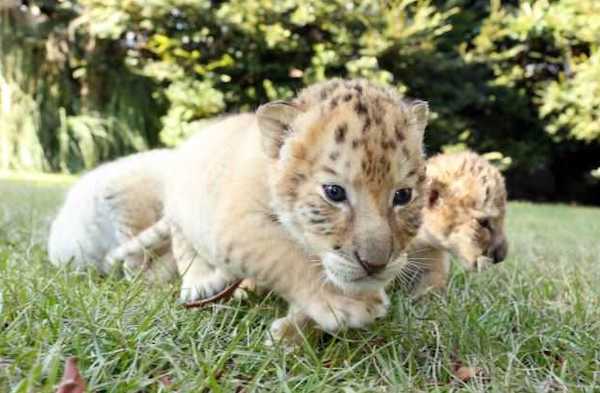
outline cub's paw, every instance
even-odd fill
[[[385,316],[389,307],[389,300],[384,291],[373,293],[365,294],[358,297],[342,296],[340,295],[327,299],[327,303],[324,308],[320,310],[316,309],[311,310],[311,314],[317,323],[326,331],[334,332],[342,328],[348,327],[353,328],[361,328],[371,323],[376,319]]]
[[[273,346],[277,344],[281,345],[286,351],[291,351],[303,343],[303,337],[300,331],[301,327],[289,317],[284,317],[275,320],[271,325],[269,334],[265,340],[265,345],[269,346]]]
[[[203,277],[184,277],[182,284],[180,295],[180,301],[184,303],[187,302],[205,299],[215,295],[223,291],[229,283],[229,281],[220,271],[216,270]]]
[[[386,315],[388,310],[390,306],[390,300],[384,290],[380,290],[380,291],[368,296],[366,301],[371,308],[371,312],[372,312],[376,319],[382,318]]]
[[[248,297],[248,292],[257,292],[257,288],[256,283],[253,279],[245,278],[241,283],[235,291],[233,297],[238,300],[246,300]]]

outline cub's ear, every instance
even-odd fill
[[[438,180],[437,179],[433,179],[429,181],[427,189],[427,207],[431,208],[435,207],[446,192],[446,185]]]
[[[410,103],[410,111],[413,117],[412,124],[415,128],[419,135],[422,140],[425,129],[427,125],[429,114],[429,109],[427,101],[415,100]]]
[[[286,138],[291,132],[290,125],[301,112],[298,108],[291,103],[283,101],[274,101],[260,106],[256,112],[258,123],[262,136],[264,152],[271,158],[278,158],[280,150]]]

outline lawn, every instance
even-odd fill
[[[523,392],[600,392],[600,209],[511,202],[507,221],[511,250],[507,261],[482,274],[467,274],[455,267],[447,297],[432,296],[415,304],[400,293],[394,293],[392,310],[387,317],[369,329],[345,332],[335,337],[314,338],[294,352],[262,345],[271,320],[285,312],[282,302],[272,297],[228,302],[200,310],[187,310],[176,304],[177,285],[150,286],[140,281],[130,283],[114,278],[102,278],[92,272],[83,274],[54,268],[46,261],[45,240],[49,221],[66,188],[61,179],[32,178],[27,180],[0,179],[0,392],[52,392],[60,379],[65,358],[76,355],[90,391],[99,392],[219,392],[284,391],[317,392],[383,392],[454,391]],[[478,376],[463,384],[452,373],[461,365],[471,368]]]

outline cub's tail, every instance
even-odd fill
[[[146,252],[150,252],[166,245],[170,239],[170,221],[164,217],[154,224],[119,246],[110,251],[106,256],[105,259],[109,266],[114,266],[118,263],[123,262],[127,265],[129,260],[143,257]]]

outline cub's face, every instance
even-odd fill
[[[355,292],[380,288],[400,271],[406,263],[405,249],[417,232],[421,222],[424,176],[422,137],[427,117],[427,105],[421,101],[409,104],[362,83],[354,85],[347,83],[324,93],[319,93],[320,101],[312,106],[301,98],[292,104],[275,103],[259,108],[258,116],[265,140],[265,147],[273,159],[273,167],[270,175],[272,206],[279,220],[290,233],[310,254],[319,257],[326,279],[343,290]],[[280,140],[271,135],[284,135]],[[281,131],[267,132],[274,127]]]
[[[437,244],[459,258],[465,267],[470,270],[481,270],[493,264],[503,261],[507,255],[508,247],[504,227],[506,204],[506,192],[503,178],[498,170],[481,157],[473,153],[461,153],[453,155],[441,155],[431,158],[428,164],[428,172],[429,184],[424,212],[424,223],[422,229]]]

